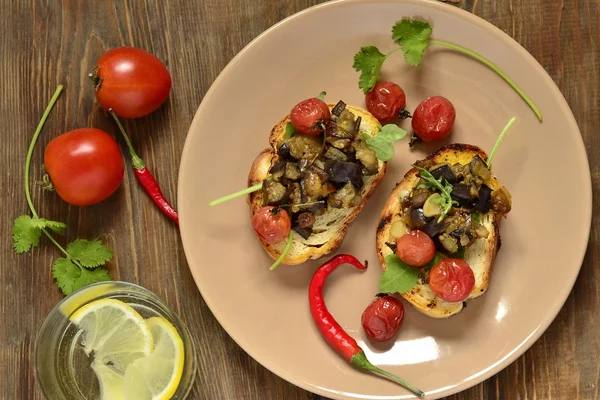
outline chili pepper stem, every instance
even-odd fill
[[[373,365],[367,358],[363,350],[362,349],[351,358],[351,363],[357,367],[367,370],[384,377],[389,379],[403,386],[414,393],[418,396],[422,398],[425,396],[425,393],[412,385],[403,379],[393,374],[383,370]]]
[[[132,160],[132,164],[133,168],[140,170],[145,168],[145,164],[143,160],[139,157],[135,151],[125,130],[116,114],[111,107],[108,111],[111,115],[115,121],[125,141],[129,151]]]

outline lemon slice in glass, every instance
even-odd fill
[[[88,303],[71,315],[70,320],[80,329],[84,331],[84,351],[88,356],[93,352],[95,368],[102,370],[101,364],[117,374],[123,376],[128,366],[137,359],[147,356],[152,353],[154,346],[153,336],[148,325],[140,314],[124,302],[114,299],[107,298]]]
[[[146,321],[154,339],[155,346],[153,352],[149,356],[138,359],[129,365],[125,373],[123,385],[126,400],[158,400],[169,399],[175,394],[182,376],[184,363],[184,344],[175,327],[165,318],[153,317]]]

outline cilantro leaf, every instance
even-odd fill
[[[77,239],[69,244],[67,247],[67,252],[69,256],[78,261],[82,265],[87,268],[94,268],[104,264],[112,258],[113,252],[98,240],[90,241],[83,239]]]
[[[323,91],[319,93],[320,94],[315,97],[318,99],[319,99],[323,101],[325,101],[326,91]]]
[[[354,57],[354,61],[353,68],[358,72],[360,72],[359,84],[359,88],[361,88],[365,94],[374,87],[377,81],[377,78],[383,63],[386,59],[387,55],[382,54],[376,46],[364,46]]]
[[[385,258],[386,268],[380,279],[379,292],[384,293],[404,293],[410,290],[416,286],[418,278],[418,273],[411,267],[394,254],[390,254]]]
[[[23,253],[38,245],[43,228],[49,228],[58,233],[60,233],[66,225],[62,223],[54,221],[50,221],[42,218],[33,218],[27,214],[16,218],[12,229],[13,247],[16,253]]]
[[[394,124],[388,124],[383,126],[377,136],[373,137],[364,134],[365,141],[368,147],[375,152],[377,158],[382,161],[388,161],[394,156],[394,142],[403,139],[408,132]]]
[[[450,183],[440,178],[440,180],[436,179],[429,171],[423,168],[412,165],[419,170],[421,179],[425,181],[417,186],[419,188],[428,188],[439,192],[441,196],[438,202],[441,205],[442,211],[438,219],[438,223],[442,221],[453,206],[459,204],[458,202],[452,199],[451,194],[453,187]]]
[[[428,23],[417,20],[405,19],[395,24],[392,30],[392,37],[394,41],[398,43],[401,47],[407,62],[414,66],[418,66],[422,60],[425,51],[429,45],[429,39],[432,33],[432,28]]]
[[[64,258],[59,258],[55,260],[52,269],[52,275],[57,281],[58,286],[65,295],[67,295],[80,288],[94,283],[111,280],[107,270],[99,268],[92,271],[85,269],[81,269],[68,259]]]
[[[294,127],[292,123],[290,122],[289,121],[286,125],[285,130],[285,139],[288,139],[294,136],[295,132],[296,132]]]

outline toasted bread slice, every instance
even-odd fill
[[[502,215],[491,211],[480,217],[481,224],[485,226],[490,234],[487,239],[479,238],[465,250],[465,260],[473,270],[475,278],[475,283],[470,295],[466,300],[480,296],[486,291],[490,283],[493,264],[497,252],[500,246],[499,222]],[[386,269],[385,257],[393,253],[386,243],[390,241],[390,229],[393,223],[401,219],[404,212],[401,207],[402,199],[415,189],[419,180],[418,169],[412,168],[406,174],[401,182],[395,187],[382,210],[377,230],[376,242],[378,257],[383,269]],[[461,311],[464,306],[463,302],[452,303],[444,301],[433,293],[427,284],[418,283],[413,289],[401,295],[419,311],[433,318],[444,318],[449,317]],[[485,161],[487,157],[486,153],[476,146],[461,144],[453,144],[444,147],[426,158],[436,164],[447,162],[451,164],[459,163],[463,165],[468,164],[474,156],[478,155]],[[485,183],[495,191],[501,186],[494,176]],[[416,163],[417,166],[423,166],[425,160]]]
[[[379,159],[378,163],[379,171],[376,175],[364,177],[364,184],[360,191],[362,201],[358,206],[347,208],[335,209],[329,208],[325,214],[316,217],[313,227],[313,234],[306,239],[294,231],[292,247],[281,264],[293,265],[302,263],[310,259],[317,259],[335,250],[342,242],[349,226],[362,210],[367,201],[379,184],[386,172],[387,164]],[[270,147],[259,154],[252,164],[248,179],[248,186],[255,185],[267,177],[270,169],[278,160],[277,149],[279,143],[285,139],[285,128],[290,119],[288,114],[271,131],[269,139]],[[346,109],[352,112],[357,117],[362,117],[359,134],[364,133],[372,137],[376,136],[380,130],[380,125],[377,119],[367,111],[361,108],[347,105]],[[273,259],[279,258],[285,247],[286,241],[273,244],[268,244],[257,237],[262,246]],[[265,205],[263,191],[258,191],[251,194],[248,199],[252,215]],[[331,110],[335,105],[329,104]]]

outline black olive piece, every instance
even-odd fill
[[[309,237],[312,233],[312,228],[303,228],[298,225],[297,225],[293,227],[294,232],[295,231],[301,236],[305,239],[308,239]]]
[[[329,181],[336,183],[343,183],[352,182],[352,184],[356,186],[359,181],[362,186],[362,173],[361,166],[356,163],[327,160],[326,164],[326,171],[329,176]]]
[[[291,155],[291,151],[289,146],[288,144],[284,142],[278,149],[278,154],[282,159],[287,160],[295,161],[295,158]]]
[[[413,229],[424,229],[428,222],[428,219],[424,216],[422,208],[417,208],[412,210],[410,214],[411,220],[411,225]]]
[[[340,100],[332,110],[331,113],[339,117],[346,107],[346,104],[342,101]]]
[[[269,171],[270,174],[273,174],[278,172],[284,169],[286,165],[286,161],[279,161],[274,165],[273,165]]]
[[[462,183],[460,184],[454,185],[451,194],[452,199],[457,201],[461,207],[472,207],[473,203],[470,193],[470,191],[467,185]]]
[[[446,227],[446,223],[438,223],[436,218],[430,220],[422,229],[424,233],[426,233],[429,237],[433,238],[443,232]]]
[[[478,194],[479,196],[473,207],[476,210],[484,214],[488,212],[490,208],[490,202],[492,191],[492,189],[485,184],[481,186]]]
[[[457,177],[448,165],[445,164],[429,172],[437,179],[443,178],[443,179],[452,184],[457,182]]]

